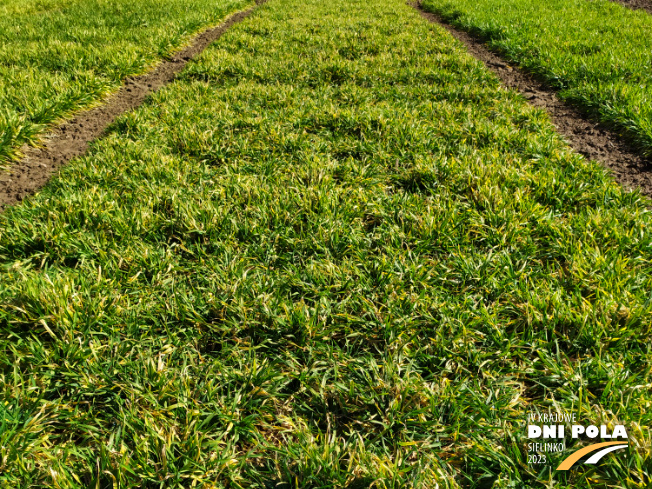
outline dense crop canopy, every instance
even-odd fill
[[[120,119],[85,157],[75,160],[39,194],[0,215],[0,453],[0,481],[9,487],[156,487],[361,488],[552,487],[550,471],[527,463],[525,413],[555,408],[571,411],[593,424],[626,423],[632,441],[628,457],[608,457],[599,465],[554,475],[558,488],[596,488],[596,481],[640,487],[648,480],[650,327],[652,323],[652,221],[646,200],[619,187],[599,165],[586,161],[566,147],[544,114],[507,89],[444,30],[428,23],[402,0],[272,0],[230,31],[147,104]]]

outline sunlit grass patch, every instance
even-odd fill
[[[6,165],[8,160],[18,155],[19,148],[23,143],[35,144],[48,126],[84,107],[89,107],[119,86],[125,77],[140,74],[183,45],[198,31],[217,23],[230,13],[250,4],[243,0],[215,3],[204,0],[159,2],[147,0],[109,2],[101,0],[86,1],[66,0],[39,1],[35,0],[7,0],[0,5],[0,165]]]
[[[487,39],[490,45],[528,70],[538,75],[559,91],[561,98],[570,101],[627,137],[646,154],[652,154],[652,115],[650,66],[652,62],[652,42],[649,35],[652,24],[652,17],[642,10],[634,11],[611,0],[553,0],[545,2],[526,0],[454,0],[424,0],[424,8],[438,13],[456,26],[480,35]]]

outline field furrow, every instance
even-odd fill
[[[644,487],[650,481],[649,426],[652,395],[649,383],[652,268],[652,219],[646,198],[623,190],[601,166],[574,153],[555,131],[546,113],[528,105],[519,94],[508,89],[443,28],[429,23],[402,0],[271,0],[226,34],[137,110],[121,117],[85,156],[74,160],[38,194],[0,214],[0,482],[5,487],[224,488],[537,488]],[[625,423],[630,437],[629,457],[605,457],[600,465],[553,473],[528,462],[525,415],[563,408],[592,424]],[[568,453],[549,454],[555,467]]]
[[[20,145],[37,143],[49,126],[83,108],[95,105],[105,96],[118,88],[126,77],[142,73],[189,41],[192,35],[223,20],[229,14],[254,3],[247,0],[168,0],[161,2],[154,0],[5,0],[0,3],[0,168],[19,155]]]
[[[528,0],[423,0],[423,7],[438,14],[455,26],[486,38],[491,46],[529,71],[538,75],[559,92],[561,98],[574,104],[604,123],[608,124],[630,140],[647,156],[652,155],[652,38],[652,16],[643,11],[634,11],[609,0],[554,0],[543,2],[535,2]]]
[[[652,13],[652,0],[612,0],[622,4],[632,9],[637,10],[644,10],[648,12],[648,13]]]
[[[609,128],[604,124],[588,116],[576,107],[560,99],[556,91],[544,82],[538,80],[525,70],[518,67],[515,63],[506,61],[501,55],[489,48],[482,39],[443,21],[440,16],[424,9],[420,3],[411,3],[423,17],[443,27],[464,44],[470,53],[481,62],[500,79],[504,86],[517,91],[533,106],[545,110],[558,132],[574,150],[590,160],[595,160],[608,169],[617,181],[626,188],[635,188],[648,196],[652,196],[652,174],[649,170],[651,160],[644,156],[623,137]],[[0,190],[0,203],[2,199]]]
[[[7,207],[21,202],[24,198],[37,192],[64,166],[73,159],[86,153],[89,144],[103,135],[107,129],[119,116],[140,106],[150,95],[171,82],[185,67],[188,62],[198,55],[232,26],[250,15],[257,6],[253,5],[248,8],[232,14],[222,23],[206,30],[193,38],[190,44],[175,52],[173,56],[158,63],[155,68],[139,76],[130,77],[107,101],[90,110],[85,110],[51,129],[47,137],[39,147],[27,147],[21,160],[9,166],[5,172],[0,171],[0,213]],[[256,4],[264,3],[264,0],[258,0]]]

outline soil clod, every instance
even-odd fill
[[[652,0],[612,0],[634,10],[644,10],[651,14],[652,14]]]

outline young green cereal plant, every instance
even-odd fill
[[[2,436],[0,482],[9,487],[135,487],[436,488],[530,487],[537,488],[643,487],[649,480],[649,404],[651,246],[649,201],[623,189],[598,165],[570,152],[543,112],[529,107],[518,94],[508,90],[444,30],[425,21],[402,0],[271,0],[204,52],[177,80],[120,120],[85,156],[74,161],[39,194],[0,215],[0,402],[9,413]],[[580,413],[583,420],[617,420],[629,425],[632,446],[628,458],[611,456],[593,468],[585,466],[560,475],[527,463],[525,413],[554,407]]]

